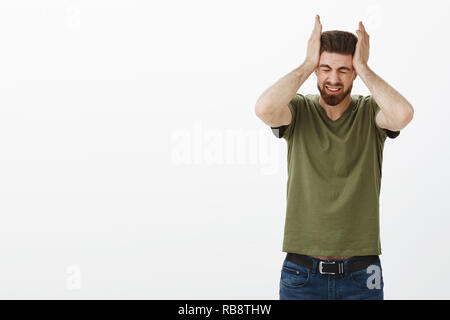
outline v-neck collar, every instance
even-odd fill
[[[328,122],[334,124],[336,124],[343,121],[348,115],[353,108],[354,104],[354,100],[352,96],[351,95],[351,100],[349,105],[342,115],[337,119],[336,120],[332,120],[326,113],[326,112],[319,102],[320,94],[318,94],[316,95],[315,104],[316,108],[322,113],[324,119]]]

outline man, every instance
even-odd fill
[[[367,64],[369,56],[369,37],[361,21],[356,36],[350,32],[336,31],[323,32],[320,18],[317,14],[313,31],[308,43],[306,58],[302,64],[266,90],[259,98],[255,106],[255,113],[263,122],[271,127],[275,136],[287,140],[288,154],[287,204],[283,248],[283,252],[287,252],[282,268],[280,280],[280,299],[384,299],[383,289],[384,285],[380,261],[381,247],[379,232],[379,201],[383,147],[386,138],[396,138],[413,117],[413,107],[406,99],[371,70]],[[320,95],[303,95],[296,92],[313,71],[317,77],[317,85]],[[351,95],[352,83],[358,75],[372,93],[368,96]]]

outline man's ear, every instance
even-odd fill
[[[354,72],[353,77],[353,81],[356,79],[357,75],[357,73],[355,69],[353,69],[353,74]]]

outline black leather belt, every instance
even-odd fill
[[[365,256],[355,256],[350,258],[345,268],[343,260],[334,260],[328,261],[315,258],[314,259],[318,260],[315,271],[316,271],[322,274],[340,274],[349,273],[364,269],[373,263],[378,257],[377,255],[369,255]],[[292,262],[308,268],[312,271],[314,265],[313,258],[307,255],[292,253],[287,253],[286,259]]]

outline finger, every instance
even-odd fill
[[[364,33],[368,35],[366,30],[361,20],[360,23],[360,30]]]
[[[315,23],[315,27],[317,28],[321,26],[320,17],[319,15],[316,15]]]
[[[359,23],[359,29],[363,32],[365,32],[366,31],[362,22],[361,20]]]
[[[317,27],[318,23],[318,19],[316,14],[314,25],[313,28],[313,33]]]
[[[312,32],[312,36],[314,36],[314,38],[317,34],[321,34],[322,26],[320,22],[320,18],[319,15],[316,15],[314,27]]]

